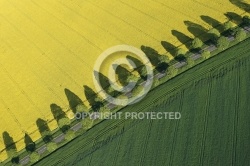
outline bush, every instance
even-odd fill
[[[73,140],[71,139],[75,138],[75,136],[76,136],[74,131],[72,130],[68,130],[65,135],[65,139],[68,141]]]
[[[59,119],[58,124],[60,128],[63,128],[65,126],[69,126],[71,122],[70,123],[70,119],[66,118],[61,118],[63,119]]]
[[[160,80],[156,78],[155,77],[153,84],[154,87],[158,86],[160,84]]]
[[[9,149],[8,151],[7,149],[7,154],[9,158],[14,158],[18,156],[18,154],[16,150],[17,149]]]
[[[189,67],[193,67],[195,65],[195,61],[190,57],[188,57],[187,60],[187,64]]]
[[[55,142],[49,142],[47,145],[47,150],[50,152],[52,152],[57,149],[58,146],[57,145]]]
[[[227,21],[229,22],[224,23],[224,31],[229,31],[233,29],[233,23],[231,21]]]
[[[40,157],[39,153],[35,152],[32,152],[30,155],[30,162],[32,163],[37,162],[40,158]]]
[[[88,118],[84,118],[82,122],[83,128],[84,130],[88,130],[89,129],[93,126],[93,121],[94,123],[93,119],[90,119],[90,117],[86,117]]]
[[[87,107],[83,104],[78,104],[76,107],[76,111],[77,113],[88,112],[89,111]]]
[[[206,50],[204,50],[201,55],[203,55],[201,56],[205,59],[208,59],[211,55],[210,51]]]
[[[132,91],[132,95],[135,96],[142,95],[144,90],[144,87],[140,85],[139,85],[135,87],[134,88]]]
[[[121,95],[120,94],[117,98],[118,100],[119,98],[121,102],[119,103],[117,103],[117,105],[121,105],[124,106],[128,105],[129,99],[127,98],[129,97],[124,94]],[[132,92],[131,91],[131,93],[132,93]]]
[[[200,49],[202,47],[203,43],[199,38],[195,38],[192,42],[192,44],[191,44],[193,49]]]
[[[176,55],[174,56],[183,56],[187,53],[186,52],[184,49],[180,48],[176,51]]]
[[[127,80],[128,84],[130,82],[137,82],[139,80],[139,76],[137,76],[133,73],[130,73],[128,77],[127,76]]]
[[[237,41],[241,41],[245,39],[246,37],[246,32],[241,28],[236,32],[235,37],[235,38]]]
[[[165,63],[163,62],[168,63],[169,61],[169,59],[167,55],[160,55],[159,58],[160,63]]]
[[[221,37],[217,40],[217,45],[218,49],[222,50],[226,49],[229,45],[229,41],[228,38],[227,38],[223,36]]]
[[[214,42],[216,42],[221,35],[219,31],[216,29],[214,28],[208,31],[208,32],[211,36],[211,40]]]
[[[174,66],[170,66],[168,69],[168,75],[171,77],[173,77],[177,75],[178,73],[178,68],[177,70]]]
[[[99,112],[101,115],[100,119],[101,118],[105,118],[110,116],[111,115],[111,111],[105,106],[103,107],[99,110]]]

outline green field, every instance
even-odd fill
[[[120,111],[147,111],[181,112],[182,116],[181,120],[106,120],[94,127],[90,130],[42,160],[35,165],[126,165],[248,165],[250,161],[248,154],[250,154],[250,132],[249,128],[250,124],[250,110],[248,105],[250,88],[250,79],[249,75],[250,71],[250,38],[244,42],[233,47],[217,56],[210,59],[180,75],[153,90],[138,104],[124,108]]]

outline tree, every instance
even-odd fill
[[[227,21],[229,22],[224,23],[224,31],[231,31],[233,28],[233,23],[231,21]]]
[[[85,113],[89,111],[87,107],[83,104],[78,104],[76,107],[76,111],[77,113],[81,113],[85,112]]]
[[[82,122],[83,129],[86,130],[90,129],[93,125],[94,120],[89,117],[85,118],[84,118]]]
[[[246,32],[241,28],[236,32],[235,37],[237,41],[241,41],[245,39],[246,37]]]
[[[202,56],[204,59],[208,59],[211,55],[210,51],[206,50],[202,51],[201,57]]]
[[[246,25],[250,25],[250,17],[248,16],[244,16],[243,19],[243,23]]]
[[[168,75],[171,77],[173,77],[177,75],[178,73],[178,68],[177,70],[174,66],[170,66],[168,69]]]
[[[217,29],[214,28],[208,31],[208,33],[212,35],[212,40],[215,41],[219,38],[221,34],[220,33]]]
[[[194,38],[191,44],[193,49],[200,49],[202,47],[203,43],[199,38],[195,38],[195,40]]]
[[[176,56],[183,56],[187,53],[186,52],[184,49],[180,48],[176,51]]]
[[[49,142],[47,145],[46,143],[47,149],[49,152],[52,152],[57,149],[58,146],[57,145],[55,142]]]
[[[160,80],[156,78],[155,80],[154,78],[154,84],[153,82],[154,87],[158,86],[160,84]]]
[[[116,98],[120,100],[120,103],[116,103],[116,105],[120,105],[124,106],[128,105],[129,100],[127,95],[126,94],[122,94],[120,95]]]
[[[135,96],[139,96],[137,95],[143,94],[144,88],[143,86],[139,85],[135,87],[132,91],[132,95]]]
[[[66,118],[61,118],[63,119],[59,119],[58,124],[60,128],[64,127],[65,126],[69,126],[71,122],[70,123],[70,119]]]
[[[226,49],[229,45],[229,41],[228,38],[227,38],[223,36],[221,36],[217,41],[217,45],[218,49],[222,50]]]
[[[195,65],[195,61],[190,57],[188,57],[187,60],[187,64],[189,67],[193,67]]]
[[[141,67],[140,66],[140,71],[139,71],[141,76],[143,77],[147,77],[147,73],[148,74],[146,65],[145,65]]]
[[[47,143],[51,141],[52,139],[51,131],[47,130],[46,130],[41,133],[41,134],[44,142]]]
[[[75,132],[74,131],[70,129],[70,130],[67,131],[65,135],[65,139],[68,141],[73,140],[71,139],[75,138]]]
[[[137,77],[134,73],[130,73],[132,74],[129,74],[127,78],[127,82],[137,82],[139,80],[138,75]]]
[[[169,60],[168,56],[164,55],[160,55],[159,58],[160,63],[168,63],[169,61]]]
[[[18,156],[18,154],[16,150],[14,149],[10,149],[6,151],[8,152],[7,153],[9,157],[10,158],[14,158]]]
[[[39,153],[35,152],[32,152],[30,155],[30,162],[32,163],[37,162],[40,158],[40,157]]]
[[[111,112],[109,108],[105,106],[104,106],[100,108],[99,113],[101,114],[100,118],[105,118],[110,116]]]

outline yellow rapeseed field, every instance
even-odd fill
[[[53,121],[53,116],[50,109],[50,104],[54,103],[60,106],[65,110],[69,108],[67,98],[63,89],[68,88],[83,100],[85,100],[83,85],[87,85],[94,90],[92,79],[93,67],[97,58],[102,52],[110,47],[120,44],[125,44],[132,45],[139,48],[143,45],[149,46],[155,49],[161,54],[165,54],[171,58],[171,57],[161,45],[161,41],[166,41],[180,47],[181,43],[173,32],[176,32],[192,38],[195,36],[187,29],[187,21],[198,24],[207,29],[212,28],[209,24],[202,20],[201,16],[208,16],[222,23],[227,20],[225,12],[232,12],[241,15],[244,11],[230,3],[229,0],[138,0],[73,0],[69,1],[61,0],[0,0],[0,101],[0,133],[7,131],[16,143],[18,151],[24,148],[24,134],[28,132],[34,141],[41,137],[36,125],[36,121],[39,117],[49,122],[49,126],[51,130],[57,128],[57,123]],[[0,143],[0,160],[4,160],[6,156],[4,141],[1,136]]]

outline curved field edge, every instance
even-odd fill
[[[154,90],[142,101],[136,105],[130,106],[123,109],[120,111],[152,111],[152,107],[162,108],[162,105],[170,110],[174,111],[178,110],[180,101],[180,91],[184,92],[184,99],[182,108],[188,108],[189,114],[183,114],[180,122],[172,121],[167,121],[151,124],[146,120],[142,121],[128,120],[106,120],[87,132],[37,163],[35,165],[55,165],[64,163],[68,165],[76,161],[86,162],[97,165],[103,161],[107,162],[120,163],[121,157],[119,154],[111,154],[107,152],[107,146],[104,146],[110,142],[110,152],[115,152],[112,142],[118,137],[122,142],[126,141],[122,136],[127,138],[127,144],[119,147],[116,153],[123,153],[124,161],[137,146],[141,146],[142,143],[136,144],[132,144],[136,147],[125,148],[130,144],[137,140],[144,140],[145,135],[139,133],[145,131],[141,129],[133,131],[134,135],[126,136],[127,132],[133,130],[127,130],[132,126],[138,126],[145,121],[145,125],[141,125],[143,129],[153,132],[149,135],[153,138],[156,130],[160,130],[161,134],[160,126],[168,131],[165,135],[162,132],[162,139],[158,136],[155,140],[162,140],[166,139],[163,145],[172,147],[170,159],[169,153],[160,153],[157,155],[164,156],[166,161],[177,164],[181,164],[180,157],[191,158],[188,162],[193,162],[197,164],[216,162],[225,158],[228,164],[240,162],[248,163],[244,152],[240,156],[237,152],[244,147],[246,153],[249,146],[245,140],[249,140],[249,135],[246,125],[249,115],[246,110],[249,99],[247,96],[249,80],[246,75],[249,71],[249,67],[245,64],[249,62],[249,39],[210,59],[167,82]],[[150,150],[155,151],[156,141],[153,145],[148,141],[147,149],[143,154],[142,161],[153,162],[148,159]],[[237,89],[239,99],[235,105],[235,90],[239,86],[237,82],[241,83],[241,88]],[[96,154],[103,146],[105,154],[113,155],[111,156],[101,155]],[[228,96],[221,96],[224,87],[224,92],[228,92],[230,87],[232,93]],[[222,139],[216,140],[215,135],[222,136],[226,139],[223,144]],[[136,153],[137,157],[128,161],[133,162],[140,158],[140,153]],[[147,129],[147,122],[151,126],[156,126],[155,130]],[[177,129],[177,135],[173,133],[176,123],[180,123]],[[218,150],[218,154],[207,153],[214,150]],[[186,144],[191,140],[196,139],[191,145]],[[174,137],[178,139],[176,143],[172,145]],[[227,149],[225,154],[221,152],[223,148]],[[186,123],[190,124],[193,128],[188,127]],[[193,153],[187,153],[191,148]],[[112,159],[115,155],[119,159]],[[237,121],[234,119],[237,112]],[[223,158],[223,154],[229,156]],[[206,114],[204,110],[210,111]],[[199,92],[194,93],[198,88]],[[198,121],[198,125],[193,124]],[[221,131],[221,127],[226,130]],[[156,109],[159,110],[167,111],[163,109]],[[116,146],[121,143],[117,142]],[[224,82],[221,78],[225,78]],[[211,90],[207,88],[211,86]],[[192,130],[192,134],[188,133]],[[211,93],[209,96],[205,95]],[[223,110],[227,112],[220,112]],[[218,124],[220,122],[225,124]],[[200,105],[194,105],[201,103]],[[235,80],[240,79],[240,81]]]

